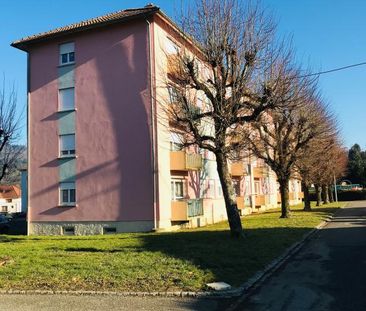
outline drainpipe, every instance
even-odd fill
[[[153,210],[154,226],[153,230],[157,230],[157,195],[156,191],[157,187],[156,176],[157,169],[156,156],[156,150],[155,146],[156,140],[155,117],[155,113],[153,95],[153,78],[152,74],[153,72],[152,51],[151,40],[151,36],[150,32],[151,24],[148,19],[146,19],[148,30],[148,43],[149,47],[148,54],[149,69],[150,87],[150,97],[151,119],[151,135],[152,149],[153,183]]]
[[[26,184],[26,188],[27,204],[26,209],[27,209],[26,213],[27,221],[27,234],[29,237],[30,233],[30,181],[29,183],[30,175],[30,147],[29,149],[30,141],[29,121],[30,115],[30,55],[28,51],[27,53],[27,165]]]

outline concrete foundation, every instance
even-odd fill
[[[93,235],[130,232],[148,232],[152,230],[154,226],[153,221],[133,221],[129,222],[30,222],[28,234],[31,235]]]

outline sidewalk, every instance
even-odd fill
[[[59,295],[0,295],[0,310],[23,311],[92,311],[104,310],[113,311],[152,310],[156,311],[163,310],[175,311],[180,310],[199,310],[206,311],[223,310],[221,306],[225,303],[223,300],[201,299],[166,298],[146,297],[147,298],[137,297],[107,296],[81,296]]]

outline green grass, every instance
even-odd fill
[[[316,208],[311,212],[303,212],[299,206],[294,208],[290,219],[280,219],[278,209],[258,215],[243,216],[243,222],[247,235],[243,240],[234,240],[230,238],[227,222],[193,230],[187,230],[171,233],[125,234],[103,236],[71,237],[48,237],[0,236],[0,289],[37,289],[70,290],[131,291],[205,290],[205,284],[212,281],[224,281],[236,287],[253,275],[319,223],[322,219],[335,211],[340,204],[332,204]]]

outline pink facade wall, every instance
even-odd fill
[[[30,163],[29,169],[30,221],[124,221],[153,220],[153,202],[150,117],[150,103],[148,69],[148,36],[146,21],[131,21],[127,24],[117,25],[98,30],[88,31],[61,40],[44,43],[38,47],[33,47],[30,52],[30,98],[29,129]],[[75,53],[76,57],[75,72],[76,140],[76,181],[77,207],[73,208],[58,207],[59,196],[58,191],[59,180],[58,165],[58,123],[57,119],[58,69],[58,45],[69,41],[75,42]]]

